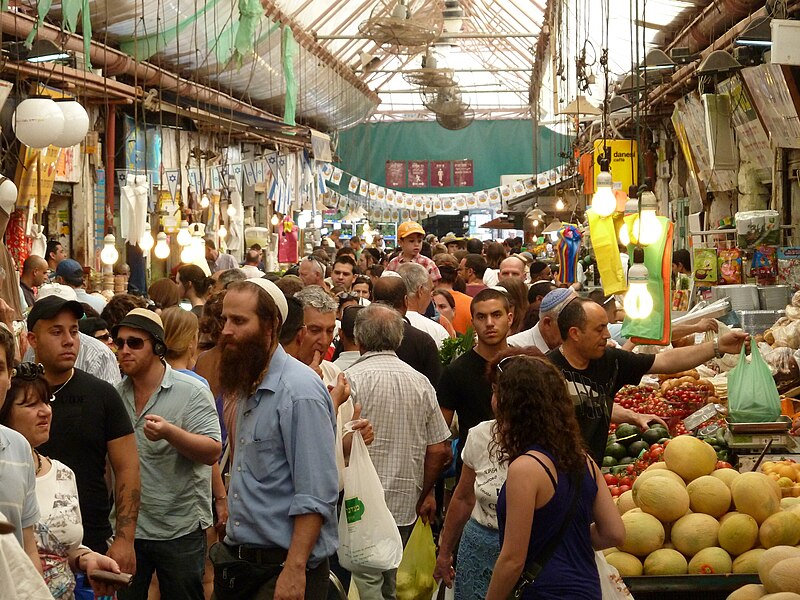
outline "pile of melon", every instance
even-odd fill
[[[774,480],[760,472],[739,473],[733,469],[715,469],[717,457],[713,447],[689,434],[673,438],[666,447],[663,462],[653,464],[637,478],[632,489],[621,495],[617,503],[626,531],[625,544],[606,552],[607,561],[616,567],[622,576],[697,574],[758,573],[760,560],[770,548],[789,547],[800,557],[800,548],[794,548],[800,541],[800,498],[782,498],[780,489]],[[800,582],[800,559],[794,577]]]

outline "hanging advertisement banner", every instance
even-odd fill
[[[401,188],[406,187],[406,165],[405,161],[397,161],[387,160],[385,164],[385,183],[386,187],[395,188]]]
[[[428,187],[428,161],[408,161],[408,187],[413,188],[423,188]]]
[[[431,161],[431,187],[451,187],[451,171],[452,165],[451,161]]]
[[[469,159],[453,161],[453,171],[454,187],[472,187],[474,184],[474,176],[473,161]]]
[[[600,171],[600,167],[597,158],[603,154],[604,144],[611,149],[611,157],[610,170],[612,177],[614,190],[620,190],[627,193],[630,185],[637,185],[638,163],[638,153],[636,140],[594,140],[594,177],[595,181]]]

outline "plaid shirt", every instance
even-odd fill
[[[386,268],[389,271],[397,271],[400,264],[408,262],[413,262],[421,265],[427,270],[431,278],[434,283],[440,279],[441,277],[438,267],[433,260],[421,254],[419,254],[410,261],[405,259],[402,253],[401,253],[389,262]]]
[[[370,456],[383,486],[387,505],[398,526],[412,525],[416,519],[416,505],[422,490],[426,447],[448,440],[450,432],[438,406],[435,391],[427,378],[400,360],[394,352],[367,352],[345,372],[350,383],[352,399],[362,405],[362,417],[371,420],[376,437],[368,448]]]

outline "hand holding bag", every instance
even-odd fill
[[[436,550],[430,524],[426,524],[418,517],[407,544],[396,577],[396,600],[430,600],[437,586],[433,576],[436,563]]]
[[[338,526],[340,546],[337,552],[340,563],[346,569],[352,572],[381,571],[396,569],[400,563],[403,553],[402,539],[394,519],[386,504],[382,485],[371,460],[360,432],[356,431],[353,435],[349,464],[344,470],[344,498]]]

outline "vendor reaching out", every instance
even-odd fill
[[[654,420],[667,426],[657,415],[639,414],[613,403],[614,395],[626,384],[637,385],[644,374],[651,373],[675,373],[690,369],[724,353],[738,353],[749,336],[742,332],[731,332],[719,337],[717,341],[665,351],[659,354],[636,354],[607,346],[609,335],[606,311],[592,300],[576,297],[564,305],[558,316],[558,325],[563,343],[546,355],[563,373],[569,388],[583,436],[592,457],[601,464],[610,423],[633,423],[644,429]]]

